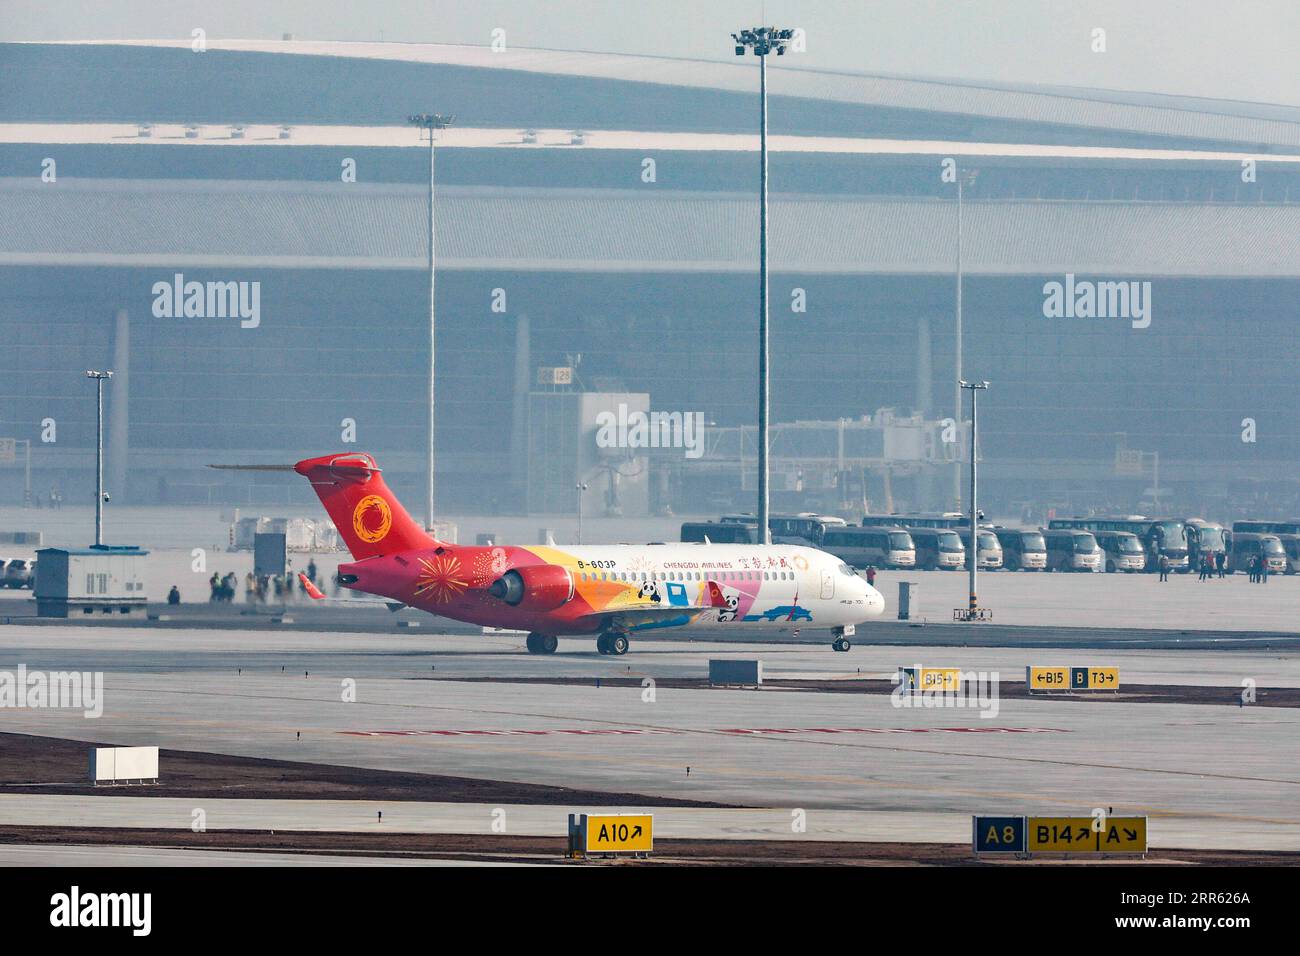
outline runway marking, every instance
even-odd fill
[[[368,737],[396,736],[400,737],[425,736],[539,736],[565,734],[570,735],[663,735],[685,733],[677,730],[642,728],[593,728],[589,729],[559,729],[543,730],[539,729],[525,730],[516,729],[510,730],[446,729],[369,731],[336,731],[344,735]]]
[[[589,728],[585,729],[539,729],[523,730],[439,729],[348,731],[336,731],[343,735],[367,737],[458,736],[535,736],[558,735],[681,735],[701,732],[693,729],[639,728]],[[708,732],[738,735],[863,733],[868,734],[955,733],[1070,733],[1067,729],[1036,727],[975,727],[905,728],[819,727],[797,728],[723,728]]]
[[[752,735],[760,734],[845,733],[886,734],[919,733],[1068,733],[1072,731],[1059,728],[1027,727],[1029,728],[975,726],[971,727],[908,728],[815,727],[811,728],[761,728],[745,729],[741,728],[721,729],[721,733]]]

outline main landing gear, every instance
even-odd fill
[[[601,633],[597,639],[596,645],[599,653],[619,656],[626,654],[629,648],[629,641],[626,633],[619,631],[607,631]]]
[[[526,644],[528,652],[534,654],[554,654],[558,646],[558,640],[556,636],[532,632],[527,637]]]
[[[831,645],[832,649],[837,652],[845,652],[849,651],[852,645],[848,638],[855,633],[855,629],[854,625],[848,625],[841,627],[837,627],[832,630],[834,640]]]

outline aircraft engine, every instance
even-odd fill
[[[571,573],[565,568],[553,565],[538,565],[509,570],[490,586],[488,593],[509,605],[530,611],[544,612],[554,610],[566,604],[574,596],[574,581]]]

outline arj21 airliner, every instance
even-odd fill
[[[309,480],[355,559],[339,566],[340,581],[345,587],[449,618],[484,626],[528,631],[527,648],[531,653],[554,654],[560,635],[595,635],[598,650],[603,654],[625,655],[632,632],[677,627],[753,630],[756,636],[814,628],[830,628],[835,650],[848,650],[855,626],[883,613],[883,596],[835,556],[808,547],[701,543],[556,547],[550,546],[461,546],[437,540],[423,529],[391,494],[374,459],[369,454],[347,453],[306,459],[291,467]]]

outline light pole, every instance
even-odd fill
[[[582,482],[575,483],[577,511],[577,544],[581,545],[582,541],[582,504],[583,494],[588,490],[589,484]]]
[[[956,172],[957,195],[956,292],[955,315],[955,378],[959,384],[955,390],[954,397],[955,421],[960,422],[963,363],[963,287],[964,185],[974,183],[977,174],[976,170],[963,170],[959,165]],[[955,510],[961,511],[961,470],[959,458],[954,464],[954,492]]]
[[[758,469],[758,522],[762,543],[770,544],[769,509],[769,442],[768,425],[770,401],[769,368],[768,247],[767,76],[766,56],[774,50],[778,56],[785,54],[786,45],[794,36],[794,30],[771,27],[757,27],[732,34],[736,56],[743,56],[747,48],[751,48],[760,60],[760,263]]]
[[[96,381],[97,395],[96,469],[95,518],[95,546],[102,546],[103,542],[102,528],[103,520],[103,505],[107,497],[103,488],[103,390],[104,382],[112,378],[114,372],[87,370],[86,377]]]
[[[434,519],[435,417],[434,413],[435,393],[436,320],[435,299],[435,131],[448,127],[454,120],[454,116],[424,113],[408,116],[408,122],[428,132],[429,142],[428,221],[429,351],[428,382],[428,426],[426,528],[432,529]]]
[[[970,383],[959,379],[958,388],[970,391],[972,405],[970,455],[970,548],[968,554],[969,576],[969,602],[966,620],[976,620],[978,615],[977,585],[978,544],[977,469],[977,392],[989,388],[989,382]]]

